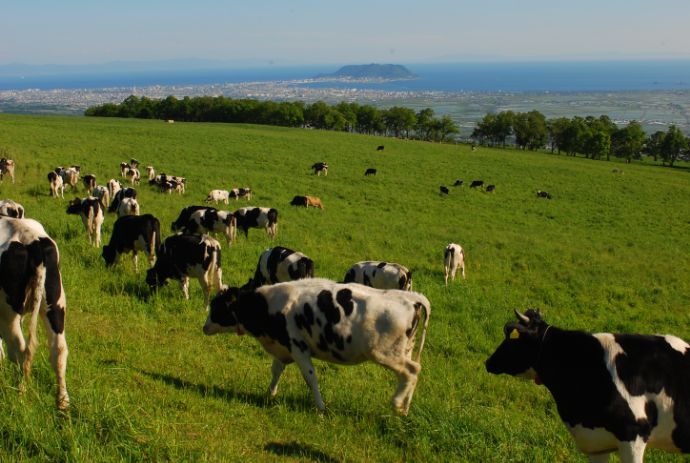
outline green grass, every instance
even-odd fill
[[[66,331],[70,353],[66,378],[73,405],[66,417],[54,411],[54,383],[43,334],[28,392],[17,394],[18,368],[6,363],[0,369],[0,460],[49,461],[584,461],[566,432],[547,389],[512,378],[487,375],[482,364],[501,341],[503,324],[512,318],[512,308],[540,307],[549,323],[572,329],[674,334],[690,340],[690,171],[625,164],[623,176],[611,173],[614,164],[536,153],[469,148],[326,132],[224,124],[168,124],[156,121],[1,115],[0,142],[17,162],[17,184],[0,183],[0,196],[22,202],[29,217],[38,219],[59,245],[68,304]],[[368,259],[394,260],[413,269],[414,290],[424,293],[433,305],[420,382],[408,418],[396,416],[388,405],[396,384],[393,374],[373,364],[344,367],[317,362],[317,373],[328,412],[320,415],[296,367],[287,367],[276,401],[266,399],[271,360],[254,339],[227,335],[206,338],[200,331],[206,316],[200,286],[192,281],[190,301],[182,301],[178,284],[171,284],[149,299],[142,268],[137,276],[129,257],[113,272],[105,272],[99,249],[89,247],[79,218],[65,215],[66,201],[49,198],[46,173],[57,165],[81,164],[83,173],[97,173],[99,184],[119,175],[119,162],[133,157],[164,172],[189,178],[186,196],[158,194],[143,184],[138,190],[142,212],[157,215],[165,232],[183,206],[200,203],[210,189],[249,185],[256,193],[251,205],[276,207],[280,213],[277,239],[273,242],[256,229],[223,253],[224,283],[242,285],[253,272],[261,250],[278,244],[302,251],[315,260],[317,276],[340,280],[351,263]],[[445,245],[453,240],[466,248],[467,278],[444,288],[442,255]],[[481,179],[498,186],[494,194],[453,187],[448,198],[438,195],[439,184],[451,185],[457,179]],[[293,195],[318,195],[326,206],[324,211],[287,206]],[[330,164],[328,177],[314,177],[308,166],[323,159]],[[679,456],[648,450],[648,461],[678,461]],[[109,214],[104,225],[104,241],[108,241],[114,218]],[[537,188],[551,192],[553,201],[535,198]],[[376,178],[362,176],[367,166],[379,169]],[[387,146],[383,154],[374,150],[382,142]]]

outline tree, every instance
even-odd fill
[[[625,127],[615,131],[611,138],[611,150],[614,156],[625,158],[629,162],[634,158],[639,160],[646,139],[646,135],[638,121],[632,121]]]
[[[583,148],[584,153],[588,158],[595,159],[600,159],[605,156],[608,158],[611,145],[611,138],[608,132],[600,128],[590,129],[590,130],[586,137]]]
[[[413,128],[417,120],[414,111],[408,108],[395,106],[390,108],[382,113],[383,118],[387,131],[392,132],[395,137],[400,137],[404,131],[406,135],[409,135],[409,131]]]
[[[683,151],[688,149],[688,141],[679,129],[675,125],[671,125],[664,137],[661,147],[661,155],[664,164],[668,163],[672,167],[674,163],[679,157]]]
[[[551,153],[553,153],[556,148],[559,154],[566,143],[565,138],[565,133],[570,124],[570,119],[563,117],[559,118],[551,119],[547,122],[547,129],[549,141],[551,148]]]
[[[663,141],[666,134],[662,131],[656,131],[648,138],[645,147],[645,151],[648,155],[653,157],[654,161],[657,161],[659,157],[661,157]]]
[[[431,133],[432,129],[432,124],[434,117],[434,111],[430,108],[426,108],[419,111],[416,115],[416,125],[415,123],[414,128],[417,138],[424,140],[430,140]]]
[[[518,113],[514,115],[513,124],[513,130],[516,139],[516,143],[520,148],[533,150],[541,148],[545,145],[547,138],[547,130],[546,121],[544,115],[537,111],[531,111],[528,113]]]

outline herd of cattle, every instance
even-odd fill
[[[153,292],[169,280],[178,280],[186,299],[190,277],[200,280],[208,315],[202,331],[208,335],[224,332],[253,335],[273,358],[270,396],[276,396],[279,379],[286,365],[295,362],[313,393],[317,408],[325,410],[311,358],[347,365],[370,360],[395,372],[399,383],[392,400],[393,409],[407,415],[421,368],[420,359],[428,328],[431,305],[425,296],[411,291],[412,273],[401,264],[378,261],[358,262],[345,272],[342,283],[314,277],[314,262],[306,255],[277,245],[260,254],[254,275],[241,287],[227,287],[222,283],[221,244],[210,234],[221,233],[229,244],[236,240],[237,228],[247,236],[250,228],[265,229],[269,238],[276,238],[279,211],[273,208],[243,207],[231,213],[208,206],[185,207],[171,226],[174,234],[162,240],[160,220],[150,214],[141,215],[135,188],[126,188],[112,178],[105,187],[97,185],[93,174],[81,178],[89,195],[69,202],[66,213],[80,215],[90,242],[100,248],[102,226],[106,211],[118,214],[108,245],[103,245],[102,254],[106,267],[116,265],[123,254],[131,253],[138,270],[137,253],[144,252],[150,265],[144,279]],[[504,326],[504,341],[485,363],[488,373],[519,376],[546,386],[556,401],[558,411],[580,450],[595,462],[608,461],[609,453],[618,452],[623,462],[641,462],[647,446],[690,454],[690,345],[677,337],[596,333],[563,330],[546,323],[537,311],[529,310]],[[19,365],[28,378],[36,346],[36,326],[39,315],[47,331],[51,364],[57,379],[57,408],[66,409],[69,405],[65,376],[68,350],[65,338],[66,299],[60,272],[58,247],[37,221],[26,217],[23,206],[11,200],[0,201],[0,293],[0,336],[6,341],[8,358]],[[63,197],[66,184],[76,191],[80,176],[80,166],[60,167],[49,173],[50,195]],[[444,250],[444,281],[454,280],[458,268],[465,279],[465,252],[461,246],[452,242]],[[186,178],[156,174],[152,166],[147,166],[149,182],[163,192],[185,192]],[[249,187],[211,191],[205,200],[228,204],[228,198],[252,198]],[[121,164],[121,175],[137,185],[140,179],[137,160]],[[323,207],[318,197],[295,196],[291,205]],[[14,183],[14,160],[1,159],[0,180],[7,173]],[[25,342],[21,327],[22,316],[30,314],[29,340]],[[328,173],[324,162],[312,165],[316,175]],[[419,323],[422,331],[418,349],[414,353]],[[538,191],[537,196],[550,199],[549,193]],[[0,343],[0,359],[5,355]]]

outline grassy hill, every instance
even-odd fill
[[[60,247],[68,309],[66,332],[70,353],[66,378],[73,406],[65,418],[54,411],[54,381],[42,332],[31,384],[25,395],[17,395],[17,369],[5,361],[0,369],[0,460],[44,461],[584,461],[558,418],[555,405],[545,388],[511,378],[487,375],[482,364],[502,339],[502,327],[516,308],[538,307],[554,326],[595,331],[671,333],[690,340],[690,175],[687,170],[625,164],[623,175],[611,173],[615,164],[549,155],[432,144],[317,131],[220,124],[186,124],[114,119],[0,116],[0,143],[17,163],[17,184],[0,183],[0,198],[13,198],[24,205],[28,216],[39,220]],[[413,289],[426,294],[433,306],[418,388],[408,418],[395,416],[388,405],[396,383],[393,373],[373,364],[345,367],[315,362],[327,413],[319,414],[297,368],[287,367],[276,401],[266,399],[271,360],[250,336],[203,336],[201,329],[206,316],[198,283],[191,282],[191,301],[183,301],[177,283],[149,298],[143,269],[136,275],[129,257],[113,272],[105,272],[100,250],[89,246],[79,217],[65,215],[66,201],[48,197],[47,172],[57,165],[81,164],[83,173],[96,173],[100,184],[119,175],[119,162],[134,157],[166,173],[188,177],[187,195],[162,195],[143,185],[138,189],[142,212],[157,215],[165,232],[182,207],[200,203],[210,189],[249,185],[256,194],[250,205],[276,207],[280,213],[277,239],[272,242],[258,229],[223,250],[224,283],[242,285],[253,272],[261,250],[279,244],[301,251],[316,260],[316,275],[340,280],[351,263],[370,258],[399,262],[413,269]],[[453,240],[466,248],[467,278],[443,287],[443,248]],[[290,207],[289,200],[298,193],[320,196],[324,211]],[[449,186],[457,179],[480,179],[497,186],[493,194]],[[322,159],[330,164],[328,177],[315,177],[308,167]],[[679,457],[649,450],[647,461],[676,461]],[[107,216],[103,240],[108,241],[115,216]],[[552,201],[535,198],[537,188],[551,192]],[[366,167],[378,168],[377,177],[363,177]],[[441,183],[452,188],[448,197],[438,195]],[[229,208],[248,205],[242,200]],[[385,152],[374,151],[383,142]]]

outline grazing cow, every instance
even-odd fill
[[[314,261],[302,253],[298,252],[279,246],[265,250],[260,256],[254,278],[249,282],[254,289],[265,284],[272,284],[314,277]]]
[[[379,289],[391,289],[410,290],[412,283],[412,273],[405,267],[396,263],[390,263],[379,261],[365,261],[354,264],[346,273],[344,279],[344,283],[354,282]]]
[[[449,189],[445,186],[439,186],[440,194],[449,194]]]
[[[252,192],[251,188],[247,187],[243,188],[234,188],[229,191],[229,197],[234,199],[237,200],[240,198],[244,198],[248,200],[251,200],[252,196]]]
[[[527,310],[525,314],[515,311],[519,322],[507,323],[504,327],[505,339],[486,362],[487,372],[494,374],[507,374],[531,380],[543,385],[551,392],[562,420],[573,437],[579,450],[587,455],[592,463],[609,461],[609,453],[617,452],[622,462],[642,462],[646,446],[690,454],[690,395],[688,388],[690,377],[690,345],[677,337],[669,335],[661,336],[630,334],[592,333],[564,330],[547,324],[535,310]]]
[[[43,321],[50,351],[50,362],[57,378],[57,390],[56,401],[58,409],[68,409],[69,401],[65,379],[68,350],[64,331],[65,327],[66,301],[60,270],[59,253],[56,243],[48,236],[40,223],[31,219],[2,218],[0,222],[0,311],[0,333],[7,346],[7,353],[10,361],[19,365],[23,372],[23,381],[28,380],[37,344],[37,321],[39,316]],[[28,343],[25,343],[21,322],[24,315],[29,315],[30,321]],[[0,343],[0,359],[5,356]]]
[[[457,179],[453,185],[454,186],[462,186],[464,182],[462,181],[464,180]]]
[[[484,183],[482,180],[475,180],[470,184],[470,188],[476,188],[483,187]]]
[[[125,162],[121,162],[120,165],[121,177],[126,177],[130,168],[130,167],[129,163]]]
[[[169,236],[157,250],[157,259],[155,265],[147,271],[146,282],[153,291],[165,284],[168,279],[179,280],[185,299],[189,299],[189,278],[194,277],[198,279],[204,294],[205,304],[208,308],[211,289],[215,286],[218,290],[222,289],[221,251],[220,244],[213,238],[207,235],[195,235],[182,234]]]
[[[328,164],[325,162],[318,162],[314,164],[310,167],[314,170],[315,175],[319,176],[322,172],[325,176],[327,176],[328,170]]]
[[[139,161],[133,158],[131,158],[129,164],[130,168],[138,168],[139,164],[140,164]]]
[[[444,254],[444,277],[446,286],[447,286],[449,273],[451,276],[452,281],[454,281],[457,270],[460,267],[463,280],[465,277],[464,249],[459,245],[454,243],[449,243],[445,249]]]
[[[0,201],[0,216],[16,218],[21,219],[25,217],[24,208],[21,204],[9,199]]]
[[[76,191],[80,176],[80,172],[77,165],[72,167],[65,169],[61,169],[58,173],[62,178],[64,185],[70,185],[71,189]]]
[[[92,197],[88,197],[83,199],[77,198],[69,202],[66,212],[69,214],[79,215],[87,232],[88,241],[97,247],[100,247],[101,233],[101,228],[104,218],[104,214],[98,198]]]
[[[307,197],[305,196],[294,196],[291,202],[290,201],[290,205],[297,206],[302,206],[307,207]]]
[[[190,220],[191,216],[195,211],[202,210],[212,210],[217,212],[217,209],[209,206],[188,206],[183,209],[178,216],[178,217],[171,225],[171,229],[173,232],[180,231],[187,226]]]
[[[367,168],[364,174],[366,176],[372,175],[376,175],[377,174],[377,170],[374,168]]]
[[[148,165],[150,166],[146,166],[146,170],[148,178],[149,181],[155,178],[155,171],[153,167],[154,166]]]
[[[95,188],[96,184],[96,176],[92,174],[86,174],[82,179],[82,181],[84,185],[88,195],[92,195],[92,190]]]
[[[128,252],[132,251],[135,269],[138,271],[138,261],[137,252],[141,251],[145,253],[148,259],[150,267],[154,265],[156,250],[160,247],[161,241],[160,224],[157,218],[150,214],[146,214],[141,216],[135,216],[129,215],[118,218],[113,225],[113,230],[109,244],[103,246],[102,257],[104,258],[107,268],[117,264],[121,255]]]
[[[536,192],[537,197],[549,199],[551,199],[551,197],[550,193],[541,190],[537,190],[537,194]]]
[[[216,232],[223,233],[229,246],[236,237],[237,220],[231,212],[227,211],[220,211],[214,208],[205,208],[191,211],[186,223],[180,227],[183,233],[192,234],[199,234]]]
[[[60,196],[64,199],[64,185],[62,177],[56,172],[53,171],[48,173],[47,177],[49,181],[50,187],[50,195],[56,197]]]
[[[217,203],[217,202],[221,201],[225,204],[228,204],[229,200],[230,192],[226,190],[215,189],[210,191],[205,201],[208,202],[213,202]]]
[[[320,199],[317,197],[309,196],[305,196],[306,200],[306,205],[304,205],[308,208],[310,206],[321,209],[323,210],[324,208],[322,204]]]
[[[172,193],[173,190],[181,194],[185,192],[186,188],[186,177],[170,176],[164,173],[162,173],[149,180],[149,185],[157,185],[162,193],[163,192]]]
[[[107,212],[113,213],[118,211],[120,206],[121,201],[125,198],[131,198],[136,199],[137,195],[136,189],[132,188],[122,188],[112,197],[110,205]]]
[[[140,206],[135,198],[128,197],[124,197],[120,202],[117,209],[117,213],[118,217],[122,217],[127,215],[138,216],[140,212]]]
[[[130,177],[131,184],[134,185],[138,185],[140,182],[141,176],[140,172],[137,168],[133,167],[130,167],[126,174],[127,177]]]
[[[278,211],[273,208],[249,207],[237,209],[233,214],[237,220],[237,227],[245,232],[245,237],[248,237],[248,228],[265,228],[268,235],[272,240],[275,236],[277,232]]]
[[[485,191],[488,193],[495,191],[495,185],[492,184],[487,186]]]
[[[122,190],[122,184],[121,186],[120,182],[115,179],[110,179],[107,184],[108,189],[110,198],[114,198],[118,191]]]
[[[429,321],[430,303],[422,294],[399,291],[383,291],[354,284],[340,284],[328,280],[311,278],[261,287],[253,291],[241,291],[237,287],[224,290],[213,299],[203,330],[206,336],[224,332],[248,333],[259,341],[264,349],[274,357],[269,394],[275,398],[279,379],[286,365],[295,362],[313,393],[317,407],[322,411],[326,408],[319,390],[312,358],[345,365],[353,365],[369,360],[394,371],[398,378],[398,387],[392,399],[393,409],[407,416],[421,366],[420,361]],[[416,335],[423,311],[424,319],[419,348],[413,359]]]
[[[384,149],[384,145],[379,145],[376,149],[376,151],[383,151]]]
[[[104,186],[98,185],[93,188],[91,195],[98,198],[104,210],[106,210],[110,203],[110,198],[109,189]]]
[[[10,159],[2,158],[0,161],[0,181],[2,181],[5,175],[9,175],[13,183],[15,183],[15,162]]]

